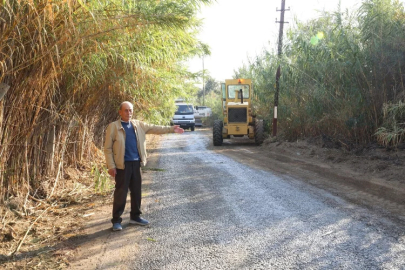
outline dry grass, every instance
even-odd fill
[[[91,171],[96,165],[99,169],[103,167],[104,157],[100,149],[94,149],[95,162],[89,163],[83,163],[75,167],[64,168],[63,175],[58,187],[51,198],[38,199],[37,196],[30,196],[10,197],[0,207],[1,228],[0,233],[0,261],[5,269],[23,268],[28,269],[58,269],[66,267],[75,245],[73,244],[74,240],[81,236],[86,217],[84,213],[102,204],[110,203],[111,199],[113,181],[103,190],[95,190],[95,174]],[[49,194],[52,187],[52,181],[44,181],[42,187]]]
[[[84,236],[83,228],[86,224],[86,218],[92,214],[92,210],[112,202],[113,182],[110,178],[108,186],[103,190],[96,190],[95,181],[96,176],[92,171],[93,166],[103,167],[104,156],[98,148],[95,154],[95,162],[83,165],[79,168],[68,168],[64,170],[63,188],[58,189],[50,200],[42,200],[31,197],[27,200],[23,197],[10,197],[0,208],[0,255],[0,263],[6,269],[22,268],[27,269],[59,269],[67,267],[75,249],[79,238]],[[152,153],[159,147],[160,135],[147,135],[147,142],[148,152]]]
[[[66,173],[69,179],[64,181],[65,188],[59,190],[51,200],[40,200],[32,198],[24,203],[23,198],[13,197],[8,199],[0,208],[1,223],[0,240],[0,251],[3,255],[0,259],[6,269],[13,269],[17,267],[32,269],[51,269],[62,268],[68,265],[69,256],[75,247],[72,241],[83,234],[82,230],[85,223],[85,212],[103,204],[110,202],[112,190],[104,190],[101,194],[94,191],[94,178],[89,172],[91,168],[87,167],[83,170],[70,168]]]

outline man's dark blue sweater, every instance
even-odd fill
[[[135,161],[140,159],[137,147],[137,141],[135,131],[133,125],[129,122],[125,122],[121,121],[122,127],[124,128],[126,136],[125,145],[125,153],[124,160],[127,161]]]

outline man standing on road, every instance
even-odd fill
[[[119,112],[121,119],[111,123],[107,127],[105,144],[104,145],[104,150],[108,171],[111,176],[115,178],[115,186],[112,217],[113,231],[118,231],[122,230],[121,224],[122,220],[121,216],[124,212],[128,190],[130,190],[131,201],[130,224],[149,225],[148,221],[140,217],[141,213],[140,206],[141,208],[141,163],[144,167],[147,161],[146,144],[146,134],[184,133],[184,130],[178,126],[161,126],[153,125],[137,120],[131,120],[133,112],[133,106],[130,102],[126,101],[120,104]]]

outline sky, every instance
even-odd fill
[[[204,68],[216,81],[223,81],[226,79],[231,79],[235,71],[250,59],[261,53],[264,49],[277,51],[277,46],[280,24],[274,21],[280,20],[280,12],[275,11],[281,9],[281,0],[217,0],[212,5],[203,7],[198,17],[203,19],[203,25],[200,33],[198,37],[202,42],[208,44],[211,50],[211,55],[200,58],[195,58],[188,62],[189,70],[193,72],[202,71],[204,63]],[[284,20],[289,23],[284,24],[284,34],[288,28],[294,26],[293,22],[295,17],[300,21],[305,21],[319,16],[321,10],[330,11],[336,11],[340,0],[285,0],[285,7],[291,9],[285,12],[285,16]],[[355,10],[360,6],[361,0],[341,0],[341,10]]]

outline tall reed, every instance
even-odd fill
[[[254,78],[256,94],[263,116],[272,119],[275,78],[275,70],[280,63],[282,72],[278,113],[280,130],[288,138],[293,139],[306,136],[315,136],[323,134],[357,143],[366,143],[375,139],[374,132],[382,125],[384,104],[391,103],[395,104],[404,99],[405,95],[404,81],[405,55],[405,36],[401,35],[405,21],[404,6],[397,0],[369,0],[363,2],[359,10],[350,12],[340,10],[330,13],[323,13],[319,18],[306,22],[297,22],[295,27],[289,29],[284,40],[283,57],[279,59],[274,52],[264,52],[255,59],[250,59],[248,64],[240,68],[235,75]]]
[[[56,1],[4,0],[0,7],[0,82],[10,85],[10,89],[0,104],[0,199],[27,194],[49,198],[56,195],[64,180],[64,169],[68,166],[78,166],[92,159],[101,146],[106,125],[117,118],[117,107],[124,99],[134,102],[137,117],[157,123],[167,123],[168,117],[174,109],[171,101],[187,89],[184,85],[190,74],[185,71],[181,61],[197,54],[202,54],[206,46],[195,39],[200,22],[194,17],[200,5],[209,4],[211,0],[173,1],[80,1],[74,0]]]

